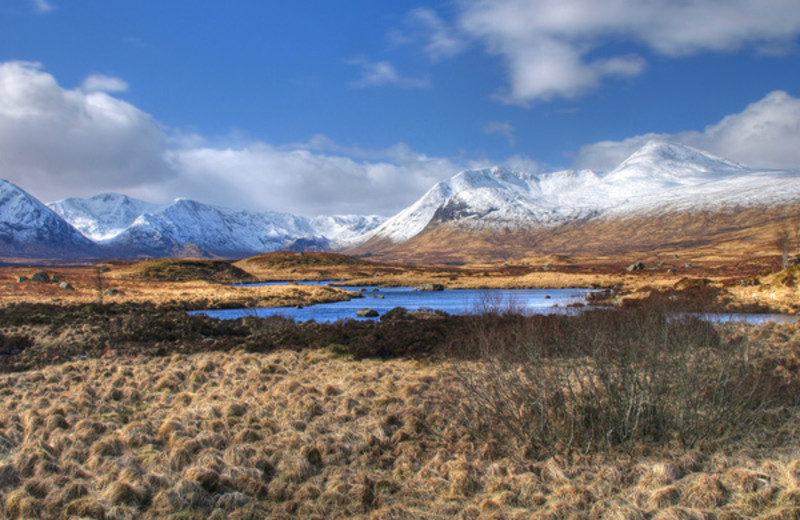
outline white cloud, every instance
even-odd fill
[[[484,132],[489,135],[494,134],[500,135],[506,138],[511,146],[514,146],[516,141],[515,138],[513,125],[507,121],[500,122],[494,121],[496,122],[490,122],[484,125]]]
[[[575,167],[605,170],[612,169],[639,147],[651,139],[658,138],[686,144],[753,167],[788,169],[800,169],[800,100],[783,91],[773,91],[760,100],[749,105],[741,112],[727,116],[717,123],[708,126],[702,131],[687,131],[674,134],[646,134],[629,138],[622,141],[603,141],[582,147],[575,163]]]
[[[87,76],[82,85],[82,89],[86,92],[105,92],[109,93],[118,92],[124,92],[128,90],[128,84],[123,80],[119,78],[98,74]]]
[[[0,176],[24,186],[35,186],[36,194],[46,200],[68,193],[72,195],[92,194],[102,190],[122,189],[175,174],[163,158],[165,140],[161,130],[153,119],[133,106],[102,92],[86,92],[81,89],[72,90],[61,87],[50,74],[43,72],[39,64],[25,62],[0,62]]]
[[[160,203],[181,196],[230,207],[285,211],[311,215],[334,212],[381,213],[390,214],[411,202],[434,184],[470,164],[426,156],[401,143],[378,151],[341,146],[324,136],[314,136],[309,143],[279,147],[257,142],[236,149],[216,148],[199,135],[165,130],[153,118],[129,104],[97,89],[118,90],[125,81],[91,76],[77,89],[64,88],[38,64],[22,62],[0,63],[0,175],[47,202],[69,196],[88,196],[112,190]]]
[[[800,30],[800,12],[796,0],[676,0],[515,0],[462,0],[455,22],[461,36],[482,42],[488,52],[502,57],[508,67],[509,87],[498,95],[503,101],[524,105],[535,100],[545,100],[557,97],[574,97],[598,86],[608,77],[638,75],[646,68],[645,59],[635,55],[613,55],[602,58],[593,57],[620,43],[641,45],[656,53],[676,57],[702,52],[731,52],[748,46],[758,51],[775,53],[792,46]],[[433,35],[444,30],[433,24],[430,30]]]
[[[408,13],[407,22],[411,29],[411,34],[394,33],[394,38],[397,43],[408,43],[424,39],[423,49],[430,59],[434,62],[457,55],[464,51],[467,46],[467,40],[453,28],[448,25],[435,11],[429,8],[417,8]]]
[[[427,88],[431,85],[428,80],[420,78],[405,77],[400,75],[396,68],[388,61],[371,62],[362,56],[358,56],[351,59],[347,60],[348,64],[360,67],[362,74],[359,79],[351,83],[352,87],[359,88],[388,85],[392,85],[409,88]]]
[[[32,0],[33,7],[36,12],[42,14],[46,14],[51,12],[56,8],[47,0]]]
[[[446,159],[432,158],[411,152],[402,144],[399,149],[406,148],[406,155],[393,148],[383,160],[357,160],[346,156],[317,153],[301,149],[288,150],[261,143],[255,143],[247,147],[238,149],[197,148],[171,152],[170,157],[182,176],[171,183],[171,189],[182,189],[185,196],[206,200],[212,192],[219,205],[277,210],[313,216],[324,213],[378,213],[390,215],[409,204],[437,182],[455,174],[462,166]],[[371,155],[365,150],[362,155]]]

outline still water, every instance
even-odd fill
[[[466,314],[477,313],[493,308],[505,309],[511,307],[524,313],[539,314],[565,313],[575,311],[566,305],[584,302],[589,289],[469,289],[434,291],[421,291],[408,287],[344,287],[348,290],[355,291],[362,290],[364,297],[340,302],[317,304],[297,309],[293,307],[248,309],[232,309],[197,311],[212,317],[223,319],[232,319],[251,316],[265,317],[279,315],[301,321],[334,322],[341,319],[352,319],[367,320],[375,318],[359,318],[355,315],[359,309],[368,308],[376,310],[381,315],[395,307],[405,307],[408,311],[425,310],[440,310],[450,314]]]
[[[437,291],[420,291],[410,287],[365,287],[344,287],[352,291],[361,291],[364,297],[340,302],[316,304],[301,308],[288,307],[270,308],[250,308],[194,311],[189,314],[201,313],[217,319],[233,319],[252,316],[265,317],[279,315],[299,321],[314,321],[322,323],[329,323],[345,319],[369,320],[374,318],[359,318],[356,314],[359,309],[371,308],[381,315],[397,307],[405,307],[408,311],[427,310],[438,310],[457,315],[477,314],[487,310],[512,308],[520,313],[535,314],[567,314],[581,312],[583,308],[568,306],[585,302],[586,295],[593,290],[576,288],[564,289],[464,289]],[[722,322],[739,321],[755,324],[768,322],[795,323],[799,320],[797,316],[776,314],[721,313],[691,314],[710,321]],[[330,284],[336,281],[320,282],[296,282],[300,284]],[[286,284],[286,282],[271,282],[245,285],[267,285]]]

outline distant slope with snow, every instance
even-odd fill
[[[86,238],[49,208],[20,188],[10,182],[0,179],[0,256],[7,257],[40,258],[72,258],[97,256],[100,252],[96,245]]]
[[[321,216],[311,219],[280,212],[256,212],[219,207],[185,199],[178,199],[165,207],[116,194],[102,194],[88,199],[70,198],[48,204],[52,209],[89,238],[101,244],[110,254],[118,256],[172,256],[190,253],[211,256],[236,257],[283,249],[312,250],[340,249],[351,244],[354,239],[371,230],[383,221],[383,217],[352,215]]]
[[[97,195],[87,199],[75,198],[67,198],[59,201],[48,203],[47,206],[78,230],[86,237],[94,241],[102,241],[111,239],[131,226],[138,217],[146,213],[151,213],[161,209],[158,205],[131,198],[121,194],[111,193]]]
[[[402,243],[434,227],[447,227],[463,231],[512,232],[547,229],[592,219],[683,211],[717,210],[739,206],[774,205],[800,200],[800,172],[753,169],[686,146],[652,140],[638,150],[611,172],[602,175],[589,170],[530,174],[498,168],[462,171],[447,181],[439,183],[413,204],[361,238],[364,249]]]

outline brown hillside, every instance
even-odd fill
[[[419,235],[404,243],[390,245],[384,241],[371,241],[349,252],[354,253],[380,253],[383,261],[437,264],[454,264],[521,259],[525,257],[556,254],[561,255],[624,256],[634,253],[677,254],[686,259],[701,258],[735,261],[756,256],[774,255],[780,252],[775,244],[780,230],[786,225],[794,236],[800,213],[800,203],[788,206],[774,207],[732,208],[717,211],[678,212],[654,216],[639,216],[627,218],[601,218],[567,224],[559,227],[522,232],[496,233],[468,231],[450,224],[431,225]]]

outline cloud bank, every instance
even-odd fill
[[[119,191],[159,203],[182,196],[230,207],[282,211],[311,215],[326,213],[390,213],[400,209],[437,182],[478,163],[429,157],[401,144],[382,150],[363,150],[340,147],[324,136],[286,148],[256,142],[237,149],[209,147],[200,136],[170,135],[154,118],[110,94],[127,90],[127,84],[121,79],[96,74],[85,79],[79,89],[64,88],[38,64],[25,62],[0,63],[0,175],[46,201],[72,196],[89,196],[105,191]]]
[[[420,153],[401,143],[379,150],[344,147],[322,135],[313,136],[309,142],[280,146],[255,141],[235,149],[211,146],[200,136],[167,130],[149,115],[111,94],[128,88],[123,80],[104,76],[90,76],[76,89],[64,88],[38,64],[22,62],[0,63],[0,175],[47,202],[70,196],[89,196],[106,191],[118,191],[155,202],[166,202],[176,197],[188,197],[214,204],[236,208],[283,211],[310,216],[337,213],[374,213],[390,215],[407,206],[437,182],[449,178],[461,169],[491,166],[489,160],[433,157]],[[676,134],[647,134],[620,141],[605,141],[583,147],[574,166],[610,170],[646,140],[659,137],[685,143],[756,167],[797,168],[800,163],[800,100],[783,91],[776,91],[701,131],[689,131]],[[539,171],[540,165],[522,154],[505,159],[502,165],[528,172]],[[503,121],[486,124],[485,132],[513,139],[513,126]]]
[[[450,27],[434,12],[428,9],[414,10],[409,15],[418,31],[427,31],[427,37],[416,37],[425,42],[422,47],[434,61],[455,55],[475,43],[504,61],[508,72],[508,86],[497,93],[497,98],[508,103],[526,105],[533,101],[575,97],[601,85],[608,78],[637,76],[647,68],[645,57],[634,53],[614,53],[621,44],[672,58],[705,52],[730,52],[748,48],[758,52],[781,53],[794,46],[800,30],[800,10],[795,0],[602,0],[461,0],[457,4],[457,12]]]
[[[28,187],[35,187],[38,194],[48,199],[71,190],[86,194],[89,187],[95,190],[124,190],[177,175],[163,156],[165,138],[162,130],[153,118],[131,105],[100,90],[63,89],[50,74],[43,72],[39,64],[26,62],[0,62],[0,175]]]
[[[749,105],[741,112],[727,116],[717,123],[708,126],[702,131],[688,131],[672,134],[651,133],[633,137],[620,141],[603,141],[585,146],[581,150],[575,162],[576,167],[607,171],[614,168],[634,151],[648,141],[655,138],[673,141],[698,148],[752,167],[783,169],[800,169],[800,113],[800,100],[784,91],[773,91],[760,100]]]

